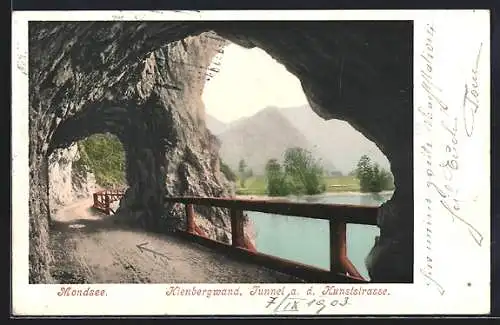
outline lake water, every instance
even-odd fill
[[[329,244],[329,221],[313,219],[246,211],[254,226],[256,248],[260,252],[318,267],[329,270],[330,253]],[[349,258],[363,277],[370,279],[364,261],[373,246],[375,237],[379,235],[379,228],[375,226],[347,224],[347,253]],[[304,202],[360,205],[371,206],[379,206],[391,197],[393,193],[378,194],[329,194],[299,198],[294,198],[293,201]]]

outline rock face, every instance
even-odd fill
[[[125,144],[127,159],[127,179],[130,186],[118,211],[131,216],[144,226],[154,230],[166,229],[172,230],[185,228],[185,211],[176,209],[177,205],[164,205],[163,196],[226,196],[231,195],[227,182],[220,171],[218,152],[219,145],[215,137],[206,129],[204,121],[204,107],[201,97],[205,81],[204,70],[193,69],[193,66],[208,66],[219,47],[218,43],[202,34],[198,37],[190,37],[169,44],[154,51],[144,62],[137,88],[140,96],[150,96],[152,101],[138,107],[129,107],[127,112],[130,116],[127,131],[123,133],[122,140]],[[229,225],[228,216],[219,209],[204,209],[196,206],[196,211],[210,220],[216,227],[209,232],[212,238],[227,242],[228,238],[224,233],[215,230],[220,228],[228,230]],[[152,92],[156,86],[156,93]]]
[[[262,48],[299,78],[313,110],[325,119],[336,118],[345,120],[377,145],[390,161],[396,189],[392,199],[383,206],[384,212],[379,221],[381,235],[375,247],[377,254],[370,267],[371,278],[377,282],[412,281],[413,248],[412,103],[412,22],[122,22],[30,22],[29,32],[30,202],[30,283],[46,282],[49,277],[47,264],[51,256],[47,249],[48,227],[48,158],[54,149],[68,147],[70,143],[94,133],[111,132],[120,138],[127,152],[127,175],[129,188],[122,208],[149,227],[174,226],[181,218],[175,206],[163,208],[162,196],[183,194],[219,196],[227,194],[222,176],[218,171],[217,143],[205,128],[201,95],[207,63],[217,51],[218,41],[199,34],[210,30],[242,46]],[[219,215],[212,222],[224,224],[226,220]]]
[[[82,197],[90,196],[93,192],[97,191],[99,187],[96,183],[94,175],[84,166],[79,165],[80,154],[78,149],[78,145],[76,143],[67,148],[55,149],[49,157],[49,199],[51,214],[60,207],[68,204]]]

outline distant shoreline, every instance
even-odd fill
[[[331,196],[341,196],[346,195],[359,196],[382,195],[394,194],[394,189],[389,191],[384,191],[377,193],[370,193],[353,191],[339,192],[327,192],[315,195],[307,195],[299,196],[295,195],[285,196],[277,196],[261,195],[257,194],[253,195],[249,194],[235,195],[235,198],[240,199],[267,199],[274,200],[272,199],[278,200],[298,198],[318,197]]]

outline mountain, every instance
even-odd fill
[[[334,163],[337,168],[345,174],[353,170],[359,159],[362,155],[367,154],[374,161],[378,163],[384,168],[389,169],[389,161],[382,153],[374,143],[367,139],[347,122],[333,119],[326,121],[317,115],[307,104],[303,106],[288,108],[280,108],[279,111],[290,123],[304,135],[309,142],[315,144],[319,153]]]
[[[288,148],[293,147],[300,147],[310,150],[316,158],[321,159],[324,168],[329,171],[333,171],[337,170],[333,163],[321,155],[315,147],[280,111],[280,109],[273,107],[268,107],[249,117],[240,119],[228,125],[226,130],[221,133],[217,134],[217,129],[212,129],[207,122],[207,126],[219,139],[221,143],[220,155],[223,161],[236,171],[240,160],[244,159],[248,166],[256,174],[263,174],[265,169],[265,165],[269,159],[274,158],[282,160],[284,151]],[[210,123],[215,128],[214,124]]]
[[[217,135],[223,132],[227,129],[228,125],[225,123],[208,114],[206,114],[205,122],[207,127],[212,133],[212,134]]]

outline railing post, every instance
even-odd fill
[[[192,204],[186,204],[185,206],[187,221],[187,232],[192,234],[195,233],[195,219],[194,214],[195,216],[194,209],[194,208]]]
[[[98,202],[97,195],[96,193],[93,193],[93,207],[96,208],[98,207],[97,202]]]
[[[106,214],[110,215],[111,214],[110,209],[111,211],[110,206],[110,198],[108,194],[106,193],[104,197],[105,199],[105,210]]]
[[[346,255],[346,225],[344,222],[340,222],[332,220],[329,221],[330,235],[330,272],[335,273],[342,273],[344,270],[343,264],[343,260]]]
[[[245,246],[244,235],[244,223],[243,212],[242,210],[234,209],[230,209],[231,221],[232,246],[235,247],[239,247],[244,248]]]

